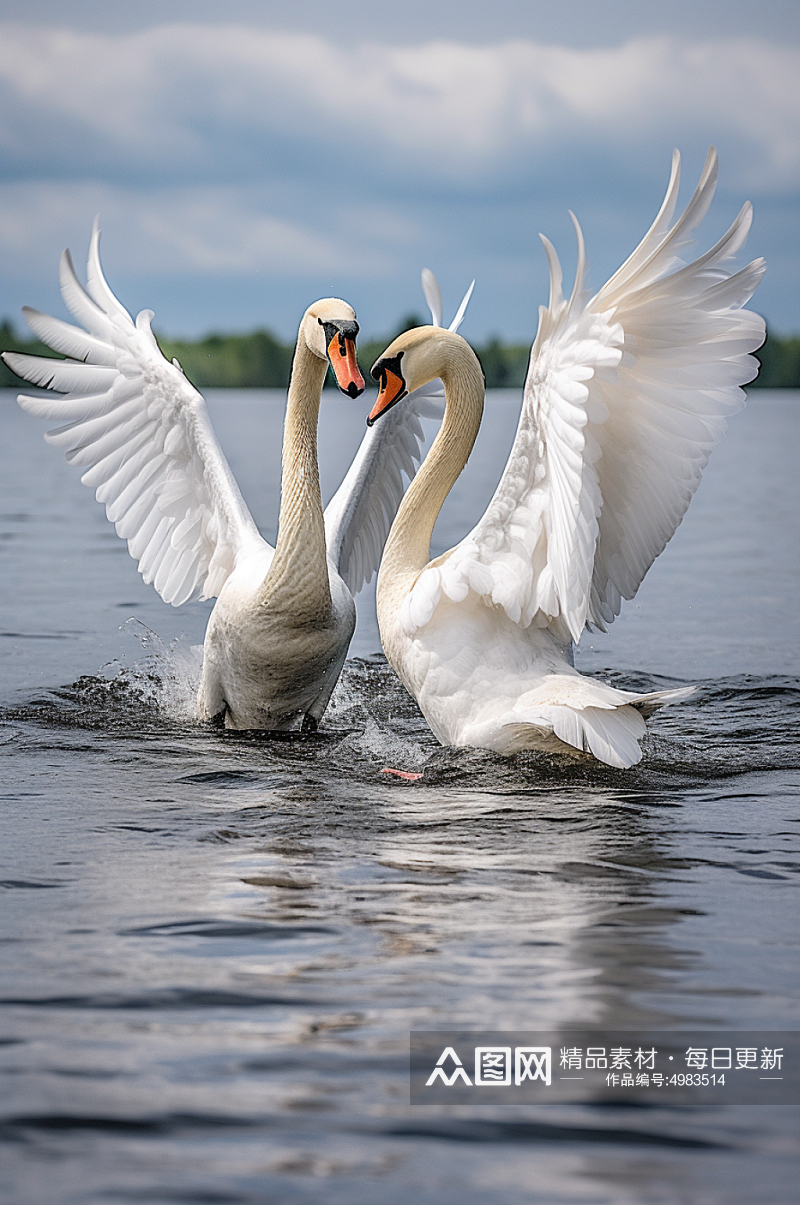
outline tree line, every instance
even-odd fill
[[[159,344],[168,361],[176,357],[188,378],[199,388],[286,388],[290,375],[293,347],[282,343],[268,330],[257,330],[248,334],[211,334],[197,341],[175,340],[158,336]],[[751,387],[800,389],[800,336],[780,337],[770,334],[756,355],[762,367]],[[488,388],[522,387],[525,378],[530,350],[530,344],[505,344],[496,337],[482,344],[473,344],[482,366]],[[372,364],[396,335],[423,322],[417,314],[407,316],[395,333],[383,338],[359,341],[359,360],[366,379]],[[0,323],[0,349],[52,356],[52,351],[34,339],[21,338],[7,319]],[[19,379],[0,360],[0,387],[19,387]]]

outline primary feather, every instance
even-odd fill
[[[144,310],[135,322],[114,296],[104,278],[99,259],[99,227],[95,221],[90,247],[87,288],[79,284],[68,250],[61,259],[61,292],[72,315],[89,329],[84,330],[26,307],[24,312],[31,329],[45,343],[70,357],[66,361],[7,352],[4,357],[11,368],[25,379],[52,392],[46,396],[19,395],[19,404],[28,412],[62,424],[46,435],[47,441],[62,449],[69,461],[86,468],[81,480],[93,490],[137,563],[145,581],[152,582],[165,601],[177,606],[193,597],[212,598],[219,594],[243,549],[263,543],[213,431],[204,400],[178,368],[164,360],[150,328],[152,313]]]
[[[695,194],[681,217],[670,227],[679,181],[679,156],[675,152],[671,180],[659,216],[635,252],[592,299],[582,292],[586,266],[582,234],[576,220],[578,259],[574,289],[568,301],[561,294],[561,268],[552,245],[543,239],[550,264],[551,292],[548,308],[543,307],[525,384],[522,410],[515,441],[503,476],[483,518],[438,569],[442,591],[456,601],[470,588],[522,626],[546,626],[562,640],[578,640],[586,623],[605,628],[619,613],[622,599],[630,599],[683,518],[713,447],[725,431],[727,417],[745,404],[742,386],[756,375],[759,364],[750,353],[764,341],[764,320],[743,307],[765,272],[760,259],[734,273],[728,264],[745,240],[753,212],[747,204],[729,230],[709,252],[683,267],[677,255],[709,207],[718,175],[716,153],[711,151]]]

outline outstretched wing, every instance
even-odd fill
[[[212,429],[204,399],[189,383],[178,366],[165,361],[150,328],[152,311],[140,312],[135,324],[110,290],[99,261],[99,228],[95,221],[89,254],[86,291],[78,282],[68,250],[61,258],[61,291],[68,309],[83,327],[73,326],[27,307],[23,312],[33,332],[54,350],[69,356],[64,360],[4,352],[5,362],[23,379],[52,391],[44,396],[19,395],[19,404],[29,412],[61,423],[44,438],[64,451],[68,461],[88,468],[81,480],[93,489],[137,563],[145,581],[152,582],[164,600],[177,606],[192,597],[211,598],[219,594],[242,549],[263,543]]]
[[[543,307],[525,386],[521,419],[507,467],[483,519],[438,567],[425,571],[414,590],[421,595],[406,622],[418,627],[443,592],[459,601],[471,588],[523,626],[547,626],[562,640],[578,640],[586,623],[604,627],[619,613],[622,599],[633,597],[647,571],[680,524],[713,448],[725,431],[727,416],[745,405],[741,386],[755,377],[759,363],[750,355],[765,339],[764,320],[743,308],[765,272],[759,259],[735,273],[728,263],[746,240],[752,213],[748,203],[716,246],[685,266],[677,256],[710,205],[716,181],[717,157],[712,147],[697,189],[684,214],[670,227],[677,196],[680,160],[676,151],[666,199],[652,227],[632,256],[590,301],[582,296],[585,262],[582,234],[575,218],[579,252],[575,286],[568,302],[562,297],[560,264],[552,246],[544,239],[552,276],[549,307]]]
[[[764,318],[744,308],[765,273],[764,259],[754,260],[737,272],[728,265],[745,244],[752,220],[752,206],[747,202],[729,230],[709,252],[683,267],[675,253],[709,209],[716,183],[718,158],[712,147],[696,193],[682,217],[668,233],[662,229],[670,221],[661,217],[639,248],[590,303],[597,312],[611,311],[624,332],[623,354],[613,381],[599,375],[595,387],[599,405],[608,409],[608,420],[594,424],[593,433],[600,451],[597,468],[602,504],[587,619],[602,630],[620,613],[622,599],[633,599],[646,573],[682,521],[712,451],[726,431],[727,417],[745,406],[743,386],[755,378],[760,364],[751,354],[765,341]],[[674,190],[677,194],[679,159],[676,153],[673,165]],[[668,189],[664,211],[675,205]]]
[[[410,394],[404,405],[391,410],[381,422],[368,429],[341,485],[324,510],[328,553],[351,593],[356,594],[372,577],[378,566],[384,545],[407,484],[414,476],[421,457],[424,438],[420,418],[441,418],[444,410],[444,388],[438,378]],[[422,274],[423,289],[431,310],[433,325],[441,326],[442,310],[440,290],[434,274],[425,268]],[[449,329],[457,330],[462,320],[474,286],[473,280]]]

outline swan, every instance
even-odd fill
[[[572,665],[572,649],[586,626],[606,630],[681,523],[712,449],[726,428],[726,417],[745,404],[741,386],[754,378],[758,365],[749,353],[762,344],[766,330],[762,318],[742,308],[764,275],[761,259],[735,272],[727,264],[745,242],[753,211],[749,202],[714,248],[688,264],[677,256],[711,204],[717,176],[717,155],[711,147],[697,188],[683,215],[672,226],[681,160],[676,150],[665,200],[650,230],[628,259],[591,300],[583,293],[586,262],[582,232],[573,214],[579,253],[574,287],[568,301],[562,296],[560,265],[554,248],[542,235],[550,270],[550,305],[541,308],[515,440],[500,483],[482,519],[458,545],[430,561],[430,537],[440,508],[470,454],[483,414],[484,384],[478,359],[461,336],[426,326],[403,334],[393,341],[371,370],[381,389],[367,422],[373,423],[433,376],[443,380],[447,407],[440,431],[398,510],[384,549],[377,585],[378,622],[386,657],[417,702],[434,734],[443,745],[484,747],[504,755],[530,749],[591,756],[620,769],[639,762],[646,716],[658,706],[685,698],[693,688],[637,694],[582,676]]]
[[[86,290],[79,284],[68,249],[61,258],[61,295],[80,328],[26,307],[23,312],[33,332],[66,360],[4,352],[5,362],[23,379],[52,391],[45,396],[18,396],[24,410],[63,424],[44,437],[86,470],[81,480],[93,489],[145,578],[174,607],[194,598],[216,599],[205,633],[198,711],[200,719],[222,721],[227,728],[313,732],[322,717],[340,673],[355,626],[354,594],[372,577],[407,478],[413,477],[424,437],[418,417],[441,412],[441,382],[419,391],[407,413],[386,433],[367,432],[345,479],[323,514],[317,459],[317,423],[324,379],[329,361],[340,389],[354,399],[365,387],[356,359],[357,320],[352,306],[336,298],[320,299],[307,309],[299,326],[285,416],[278,537],[274,549],[259,533],[214,433],[203,396],[190,384],[176,361],[166,362],[151,331],[152,311],[143,311],[134,322],[108,286],[99,261],[99,223],[95,221],[88,257]],[[422,283],[433,306],[439,289],[427,269]],[[469,298],[468,293],[452,327],[456,330]]]

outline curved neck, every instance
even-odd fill
[[[293,361],[285,418],[282,457],[281,499],[275,555],[262,590],[269,597],[278,589],[288,590],[303,608],[330,610],[331,602],[317,454],[317,430],[321,395],[328,363],[311,352],[301,334],[298,338]]]
[[[478,433],[483,411],[485,389],[482,372],[476,356],[462,339],[457,344],[445,343],[442,347],[442,361],[439,372],[445,387],[446,407],[442,425],[419,471],[407,490],[399,509],[386,544],[382,560],[378,586],[380,592],[382,577],[386,587],[390,580],[417,574],[428,564],[430,557],[430,542],[435,522],[449,492],[466,464]]]

